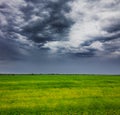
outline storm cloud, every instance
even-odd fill
[[[118,0],[60,0],[0,0],[0,63],[4,60],[23,60],[27,58],[29,60],[36,60],[38,61],[42,59],[49,60],[55,60],[56,58],[63,57],[67,59],[70,58],[76,59],[80,58],[93,58],[114,59],[120,59],[120,1]]]
[[[71,19],[73,23],[69,30],[68,37],[68,41],[61,41],[49,42],[44,46],[51,48],[51,50],[59,51],[60,49],[60,47],[65,50],[61,50],[61,52],[70,52],[82,54],[83,52],[83,54],[88,52],[88,56],[91,53],[92,56],[93,52],[94,49],[94,56],[105,56],[107,51],[107,56],[109,53],[110,57],[117,51],[119,55],[119,47],[116,48],[116,51],[112,52],[112,51],[107,49],[107,41],[111,41],[111,45],[109,47],[113,48],[114,42],[115,41],[120,41],[120,30],[119,26],[120,22],[120,11],[119,13],[120,8],[120,4],[119,0],[112,0],[106,1],[102,0],[98,1],[94,0],[95,1],[86,0],[84,1],[80,0],[76,0],[74,1],[69,3],[69,5],[71,9],[69,13],[65,15]],[[112,43],[113,41],[113,45]]]
[[[107,51],[108,55],[116,54],[120,55],[120,49],[118,45],[115,49],[114,47],[114,41],[119,42],[120,40],[120,11],[119,13],[120,8],[120,4],[119,0],[111,0],[107,1],[101,0],[100,1],[94,0],[73,0],[75,1],[69,0],[40,0],[42,1],[36,0],[17,0],[19,1],[12,0],[10,1],[6,0],[0,0],[0,24],[1,28],[0,33],[0,39],[9,39],[13,40],[25,45],[30,46],[28,47],[38,46],[43,49],[49,49],[53,53],[67,53],[86,54],[95,56],[98,55],[105,55]],[[108,46],[109,47],[115,50],[109,50]],[[107,46],[110,42],[112,45]],[[89,42],[89,44],[85,44]]]

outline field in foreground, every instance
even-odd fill
[[[107,76],[103,75],[0,75],[0,115],[32,115],[30,114],[39,115],[120,115],[120,76],[108,75]]]

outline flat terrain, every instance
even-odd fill
[[[120,76],[108,75],[0,75],[0,115],[32,115],[30,114],[37,115],[120,115]]]

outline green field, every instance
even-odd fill
[[[30,114],[39,115],[120,115],[120,76],[108,75],[0,75],[0,115],[32,115]]]

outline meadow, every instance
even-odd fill
[[[0,115],[120,115],[120,75],[0,75]]]

